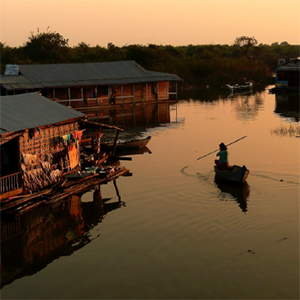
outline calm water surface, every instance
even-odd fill
[[[80,197],[75,196],[51,207],[44,207],[21,217],[13,225],[2,221],[2,281],[1,298],[6,299],[299,299],[299,139],[292,129],[299,125],[299,96],[281,97],[264,92],[250,95],[208,100],[202,99],[201,93],[191,99],[187,97],[170,107],[170,122],[162,124],[124,127],[137,136],[153,136],[148,146],[151,152],[140,155],[132,155],[132,161],[121,162],[133,173],[133,177],[123,177],[101,187],[101,191],[91,191]],[[243,136],[248,137],[229,147],[230,164],[246,165],[251,173],[246,184],[238,188],[216,181],[213,169],[215,153],[200,160],[196,159],[218,148],[220,142],[229,143]]]

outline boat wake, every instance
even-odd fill
[[[183,175],[195,178],[196,180],[196,178],[201,181],[204,182],[211,181],[213,183],[212,173],[211,171],[207,173],[198,173],[200,172],[194,173],[189,173],[185,170],[190,166],[184,166],[180,171]]]
[[[186,166],[184,167],[179,171],[183,174],[183,175],[193,177],[195,178],[199,176],[197,175],[200,173],[190,173],[186,172],[186,169],[190,166]]]
[[[251,171],[251,176],[259,177],[260,178],[267,179],[272,181],[288,183],[289,184],[300,185],[300,184],[299,180],[298,182],[291,180],[289,180],[281,179],[285,176],[283,175],[278,177],[282,177],[281,178],[277,178],[269,176],[269,175],[252,172]]]

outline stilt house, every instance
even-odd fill
[[[294,91],[299,91],[300,79],[300,59],[296,58],[297,59],[279,59],[278,63],[278,67],[276,69],[275,84],[275,88],[278,89],[282,89]]]
[[[39,91],[43,96],[75,109],[86,108],[119,104],[119,105],[139,103],[145,103],[172,100],[177,100],[177,82],[182,80],[176,75],[167,73],[148,71],[134,61],[118,61],[116,62],[88,63],[64,64],[26,65],[7,65],[5,74],[0,76],[1,94],[5,95],[17,94],[35,91]]]
[[[79,119],[85,116],[83,113],[61,105],[36,93],[29,93],[20,95],[6,96],[1,96],[0,101],[1,112],[0,127],[1,161],[0,172],[0,202],[4,201],[8,198],[23,192],[31,192],[43,189],[56,182],[65,174],[80,167],[80,157],[78,144],[82,133],[79,129]]]

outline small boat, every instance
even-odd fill
[[[134,139],[122,142],[118,142],[116,145],[116,149],[119,150],[126,150],[136,148],[140,148],[144,147],[148,144],[151,139],[151,136],[149,136],[143,139]],[[101,143],[101,147],[106,148],[111,148],[113,147],[113,143]]]
[[[217,177],[220,179],[233,182],[240,183],[245,182],[250,172],[245,166],[239,167],[241,166],[234,165],[224,168],[225,167],[220,167],[214,166],[214,169]]]
[[[148,153],[151,154],[151,150],[146,146],[145,146],[138,148],[134,148],[126,149],[122,150],[116,149],[118,156],[125,156],[140,155]]]
[[[252,82],[244,82],[246,83],[239,84],[229,85],[231,84],[226,84],[226,87],[232,92],[236,92],[241,91],[248,90],[252,88],[253,84]]]
[[[151,139],[151,136],[146,137],[148,138],[140,139],[135,139],[122,142],[117,142],[116,145],[116,150],[118,151],[122,151],[132,149],[136,149],[144,147],[148,144]],[[105,142],[100,144],[102,145],[100,146],[101,150],[106,151],[112,150],[114,142]],[[91,143],[91,139],[86,139],[84,143],[82,143],[83,148],[88,151],[92,151],[90,143]]]

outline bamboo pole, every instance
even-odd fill
[[[218,151],[220,151],[220,149],[217,149],[209,153],[198,158],[196,159],[199,160],[214,153]],[[235,143],[247,137],[248,136],[244,136],[244,137],[238,139],[226,145],[226,147]]]

